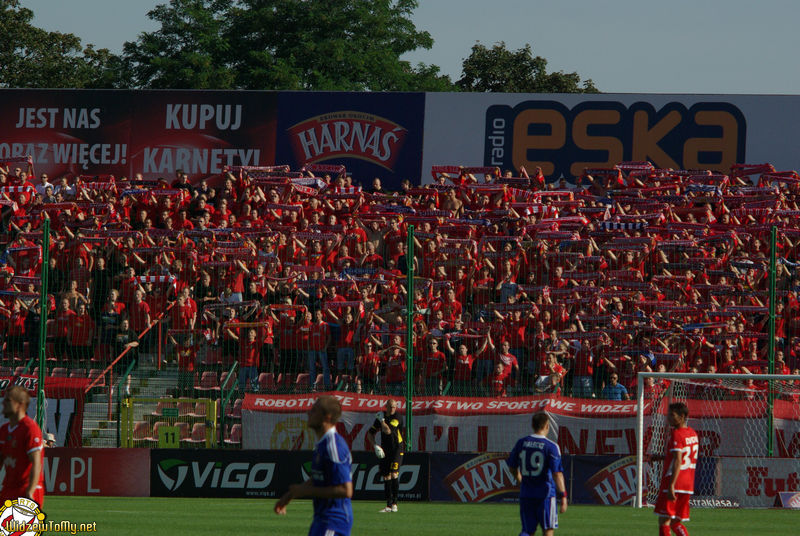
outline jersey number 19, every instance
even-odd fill
[[[528,451],[523,450],[519,453],[520,461],[520,471],[523,477],[536,477],[540,475],[544,467],[544,454],[538,450]]]

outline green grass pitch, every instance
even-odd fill
[[[274,499],[223,499],[46,497],[44,510],[49,521],[97,522],[97,534],[120,536],[190,536],[248,534],[288,536],[303,536],[307,534],[312,514],[310,501],[302,500],[291,503],[286,517],[273,514]],[[520,528],[517,504],[400,503],[400,512],[392,514],[377,513],[383,504],[376,502],[354,501],[354,536],[392,535],[439,536],[459,536],[518,535]],[[688,527],[692,535],[782,535],[799,534],[800,511],[780,510],[726,510],[694,509]],[[560,516],[560,529],[556,531],[557,536],[583,535],[636,536],[644,534],[657,534],[656,518],[650,509],[637,510],[627,507],[570,506],[567,513]]]

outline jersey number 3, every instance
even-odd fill
[[[689,446],[683,447],[681,450],[681,465],[680,470],[682,471],[688,469],[695,469],[698,455],[698,451],[699,445],[696,443]]]
[[[539,450],[530,451],[530,457],[526,456],[527,452],[523,450],[519,453],[520,461],[520,471],[523,477],[536,477],[540,475],[544,467],[544,454]]]

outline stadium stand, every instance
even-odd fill
[[[405,181],[398,192],[358,186],[341,166],[231,168],[214,187],[206,180],[191,185],[181,172],[173,181],[93,175],[59,178],[50,191],[34,177],[32,161],[0,161],[0,197],[5,235],[0,290],[4,375],[24,374],[38,344],[42,225],[51,222],[47,355],[52,376],[89,377],[98,408],[128,364],[137,363],[127,393],[154,396],[182,395],[216,399],[232,363],[238,363],[234,401],[246,392],[297,393],[335,389],[374,393],[395,392],[403,383],[408,226],[414,224],[414,320],[415,385],[419,393],[456,396],[504,396],[554,393],[600,399],[612,373],[633,397],[637,371],[765,372],[768,293],[766,275],[771,227],[777,226],[779,252],[776,337],[779,374],[800,369],[798,268],[800,176],[764,165],[735,165],[727,175],[703,170],[660,170],[645,162],[624,162],[612,168],[590,169],[573,181],[546,182],[540,171],[501,174],[496,168],[433,167],[433,183],[418,188]],[[136,417],[134,439],[156,441],[158,422],[150,429],[142,414]],[[205,442],[205,424],[186,420],[185,443]],[[192,403],[180,409],[181,418],[206,413]],[[234,422],[225,442],[235,443],[241,426]],[[227,408],[233,418],[242,409],[240,400]]]

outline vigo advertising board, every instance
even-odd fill
[[[587,95],[540,94],[427,93],[426,98],[423,172],[433,165],[495,166],[505,170],[517,170],[523,165],[529,171],[538,166],[549,177],[578,177],[586,167],[610,167],[621,161],[650,160],[658,168],[692,169],[702,168],[728,172],[732,163],[771,163],[778,169],[793,169],[799,167],[795,132],[800,128],[800,96],[607,94]]]
[[[221,450],[155,449],[151,451],[150,496],[251,498],[256,497],[279,497],[286,492],[291,484],[299,483],[310,478],[311,451],[300,452],[288,451],[248,450],[237,451]],[[404,500],[428,501],[429,464],[427,454],[410,453],[405,456],[399,474],[399,499]],[[351,470],[355,500],[382,500],[384,491],[383,482],[379,474],[378,460],[372,453],[354,452]]]

